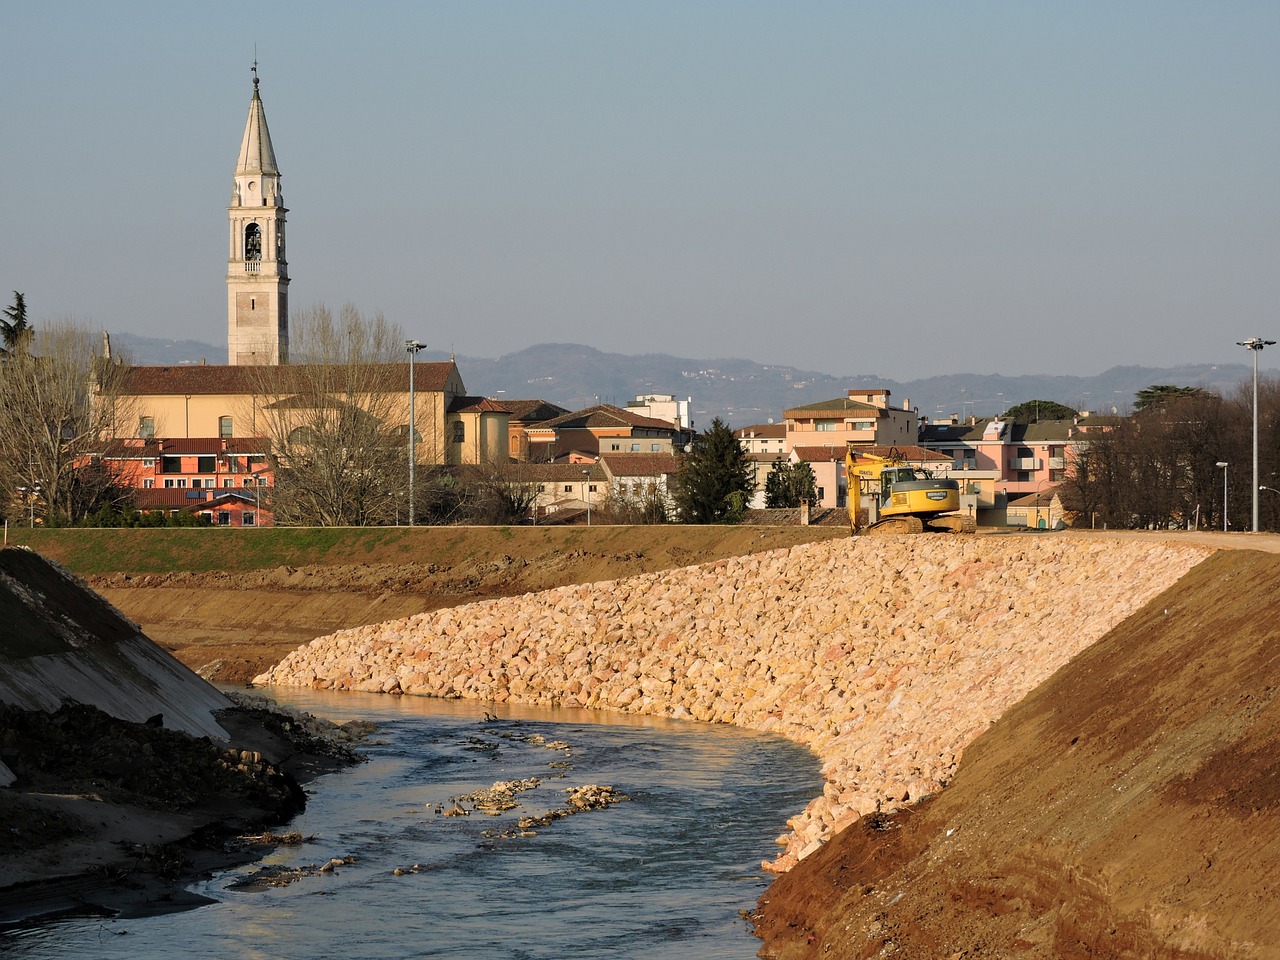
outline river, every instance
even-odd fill
[[[0,955],[25,958],[167,960],[177,952],[208,958],[310,958],[331,955],[357,960],[428,957],[540,960],[575,958],[751,958],[759,947],[738,911],[750,909],[769,883],[759,864],[779,852],[772,840],[821,788],[817,759],[789,741],[733,728],[591,711],[498,707],[496,720],[485,721],[483,704],[280,689],[270,696],[333,720],[371,718],[380,728],[364,750],[370,761],[311,783],[307,810],[286,828],[313,838],[299,846],[279,847],[262,862],[219,873],[193,889],[214,902],[185,912],[130,918],[77,917],[0,934]],[[631,798],[603,810],[584,812],[535,828],[533,836],[496,837],[514,831],[516,820],[564,806],[566,787],[609,783]],[[500,816],[442,816],[457,797],[499,782],[537,777],[540,785],[516,796],[519,807]],[[355,862],[282,886],[250,891],[232,886],[262,867],[298,867],[351,856]]]

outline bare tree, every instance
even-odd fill
[[[115,396],[114,383],[122,369],[95,354],[96,334],[69,320],[29,330],[22,349],[13,350],[0,361],[0,480],[7,504],[21,503],[30,515],[51,524],[72,523],[98,508],[115,487],[111,475],[98,467],[93,458],[108,434],[123,401]]]
[[[322,304],[294,316],[290,327],[290,365],[256,368],[253,377],[260,425],[269,442],[275,484],[272,505],[277,523],[333,526],[389,523],[395,520],[402,477],[407,469],[407,415],[400,407],[407,384],[401,384],[404,333],[380,314],[365,316],[348,303],[336,317]]]

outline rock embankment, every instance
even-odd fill
[[[1069,537],[927,537],[833,540],[619,580],[492,600],[331,634],[296,651],[254,682],[605,709],[739,725],[780,734],[810,747],[823,761],[824,792],[788,823],[784,854],[767,868],[785,871],[835,832],[865,814],[894,809],[939,790],[951,777],[965,745],[1027,692],[1204,558],[1209,550],[1160,542],[1118,542]]]

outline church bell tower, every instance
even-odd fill
[[[228,364],[233,365],[280,364],[288,361],[288,276],[285,239],[286,210],[283,200],[278,169],[258,88],[257,63],[253,68],[253,93],[234,177],[233,192],[229,209],[229,258],[227,274],[228,304]]]

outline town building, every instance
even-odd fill
[[[890,404],[890,390],[882,388],[848,389],[847,396],[791,408],[783,412],[786,430],[786,450],[796,446],[829,446],[842,452],[849,443],[892,447],[917,443],[918,415],[906,401],[899,409]]]
[[[643,416],[608,404],[601,404],[524,427],[531,459],[554,461],[575,453],[596,457],[609,453],[672,453],[681,435],[680,428],[674,423]]]
[[[693,422],[691,418],[691,397],[684,400],[678,400],[671,394],[644,394],[636,397],[636,399],[627,403],[628,410],[639,415],[672,423],[686,432],[693,430]]]
[[[262,440],[269,451],[280,455],[293,444],[303,448],[320,423],[344,416],[373,418],[380,427],[408,443],[412,405],[414,449],[418,463],[455,465],[507,460],[508,412],[498,401],[468,396],[455,362],[401,363],[329,365],[288,363],[288,269],[281,174],[267,124],[255,64],[252,96],[235,170],[229,217],[229,250],[226,277],[228,312],[228,365],[156,366],[121,367],[109,393],[99,390],[94,402],[111,405],[110,441],[127,441],[138,447],[155,442],[212,438],[222,441]]]

